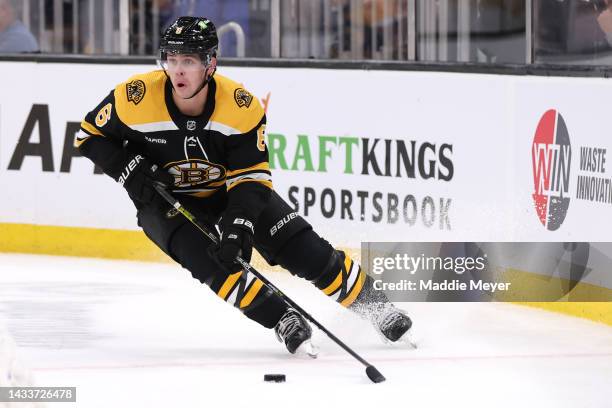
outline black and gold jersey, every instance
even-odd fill
[[[75,142],[83,154],[91,159],[113,178],[120,179],[126,156],[129,152],[143,155],[170,173],[174,178],[173,192],[205,200],[211,196],[227,193],[230,197],[233,190],[270,190],[272,186],[271,175],[268,162],[268,153],[264,140],[266,121],[265,113],[259,101],[239,84],[217,73],[209,84],[207,100],[203,114],[197,117],[186,116],[179,111],[172,98],[172,84],[162,70],[135,76],[120,84],[92,111],[85,116]]]

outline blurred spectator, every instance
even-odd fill
[[[21,13],[22,0],[0,0],[0,52],[5,53],[12,53],[35,52],[39,51],[39,47],[34,37],[18,18]]]
[[[158,0],[157,3],[158,7],[159,19],[159,32],[160,34],[164,32],[174,20],[173,19],[175,15],[175,9],[177,6],[177,0]]]
[[[392,24],[394,33],[397,32],[397,19],[399,16],[392,12],[390,16],[385,16],[384,0],[364,0],[363,4],[364,10],[364,57],[369,58],[382,59],[382,55],[378,54],[382,51],[383,44],[384,26],[387,24]],[[393,11],[397,8],[396,0],[393,0],[388,3],[389,10]],[[397,47],[393,48],[393,59],[397,59]],[[375,41],[373,44],[372,35],[375,31]],[[392,45],[396,45],[395,38]]]
[[[600,6],[601,10],[599,16],[597,17],[597,21],[601,29],[605,35],[607,40],[608,44],[612,46],[612,0],[605,0],[605,8],[603,3]]]
[[[405,10],[401,6],[402,2],[398,0],[363,0],[360,6],[363,11],[363,58],[368,59],[383,59],[384,37],[385,27],[389,27],[392,34],[391,43],[386,46],[391,48],[391,59],[398,59],[400,52],[399,47],[407,47],[407,43],[398,44],[399,23],[401,19],[404,27],[408,24]],[[331,19],[335,25],[337,12],[342,14],[342,25],[338,28],[339,34],[337,40],[333,43],[330,53],[331,58],[339,58],[342,51],[351,49],[351,36],[354,35],[352,18],[353,14],[351,8],[355,5],[349,0],[331,0],[332,13],[336,14]]]
[[[385,15],[385,5],[383,0],[364,0],[364,29],[365,27],[364,48],[365,56],[377,59],[382,59],[384,54],[382,54],[384,45],[383,39],[385,26],[390,27],[392,35],[391,42],[388,46],[392,47],[391,52],[391,59],[395,60],[400,59],[401,52],[400,49],[407,50],[408,45],[406,35],[403,35],[403,42],[399,43],[400,33],[399,35],[400,25],[405,30],[408,25],[408,15],[409,11],[406,4],[398,0],[390,0],[386,1],[387,15]],[[372,44],[372,31],[376,31],[376,42]]]
[[[470,60],[479,62],[500,63],[524,63],[526,54],[526,2],[522,0],[477,0],[470,11],[470,41],[471,53]]]
[[[230,22],[234,22],[240,25],[245,34],[245,38],[248,48],[249,32],[249,0],[175,0],[175,13],[171,21],[180,16],[200,16],[208,18],[214,23],[218,30],[224,25]],[[231,31],[225,35],[220,35],[220,54],[223,56],[237,56],[237,43],[235,34]]]
[[[597,60],[598,57],[610,51],[610,46],[607,40],[607,32],[611,31],[610,24],[610,13],[607,0],[537,0],[535,20],[536,26],[535,49],[536,61],[571,62],[583,63]]]

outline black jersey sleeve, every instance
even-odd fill
[[[75,140],[75,146],[78,148],[82,155],[90,159],[102,169],[104,173],[116,180],[120,177],[122,171],[131,158],[129,153],[123,146],[123,138],[121,129],[123,125],[117,116],[115,109],[115,102],[114,91],[111,92],[96,108],[87,114],[85,118],[81,123],[81,127]]]
[[[226,140],[227,163],[228,167],[226,184],[228,193],[228,208],[240,208],[252,219],[256,219],[264,208],[270,198],[272,187],[272,181],[268,158],[268,152],[265,142],[266,117],[264,115],[256,127],[247,133],[228,136]]]

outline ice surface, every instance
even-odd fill
[[[56,257],[0,254],[0,315],[19,347],[19,360],[31,369],[39,386],[77,386],[77,403],[47,404],[51,407],[292,407],[326,407],[342,405],[353,407],[523,407],[612,407],[612,327],[511,304],[401,304],[413,318],[418,349],[385,346],[369,324],[328,300],[309,283],[285,274],[271,273],[267,276],[329,329],[379,369],[388,378],[384,384],[372,384],[365,375],[365,368],[318,331],[314,335],[321,352],[317,360],[296,358],[288,354],[270,330],[263,329],[217,298],[209,289],[190,277],[189,273],[174,265]],[[287,383],[263,383],[265,373],[285,373]]]

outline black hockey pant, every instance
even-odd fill
[[[313,230],[310,224],[290,208],[282,198],[273,192],[269,203],[260,216],[255,227],[254,246],[270,265],[279,265],[294,275],[309,280],[327,295],[345,306],[351,305],[361,293],[366,277],[358,264],[342,251],[336,250]],[[208,238],[181,215],[174,213],[168,208],[169,212],[142,208],[139,212],[139,223],[149,238],[171,257],[191,272],[192,276],[210,287],[219,297],[241,310],[246,316],[268,328],[273,328],[288,308],[283,300],[265,287],[261,281],[251,274],[241,271],[231,275],[213,259],[207,250],[212,244]],[[216,231],[213,218],[201,219],[212,231]]]

